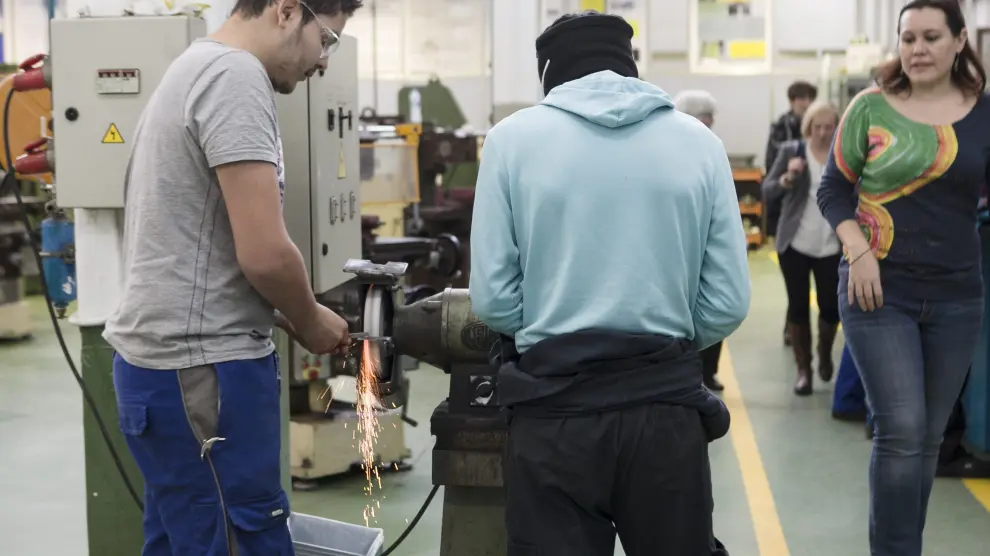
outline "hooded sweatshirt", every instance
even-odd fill
[[[748,312],[750,293],[745,239],[728,157],[719,139],[697,119],[674,110],[670,97],[662,89],[638,79],[603,70],[554,87],[540,104],[517,112],[496,125],[486,137],[481,158],[472,223],[470,292],[474,313],[493,330],[513,338],[520,354],[544,339],[590,329],[661,335],[692,341],[698,350],[722,340],[738,327]]]

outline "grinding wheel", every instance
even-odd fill
[[[373,286],[367,295],[364,306],[363,328],[362,332],[373,338],[380,338],[386,336],[385,324],[386,320],[385,307],[385,297],[386,293],[382,287]],[[377,375],[381,376],[383,372],[382,365],[386,363],[381,356],[381,347],[378,342],[372,341],[369,346],[370,364],[373,364]]]
[[[361,332],[365,333],[370,337],[377,338],[385,336],[388,331],[386,325],[388,318],[386,303],[388,290],[378,286],[373,286],[368,293],[364,303],[363,326]],[[338,375],[327,380],[334,394],[333,399],[337,402],[353,405],[358,404],[358,377],[346,375]],[[382,375],[382,365],[389,365],[391,361],[386,357],[383,362],[380,343],[371,340],[369,347],[370,362],[374,367],[376,375]],[[357,351],[363,355],[363,348]],[[380,404],[375,404],[380,408]]]

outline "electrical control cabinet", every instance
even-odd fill
[[[361,259],[361,233],[358,110],[357,40],[344,34],[338,49],[329,57],[327,70],[322,76],[318,74],[299,84],[291,95],[278,95],[276,99],[285,170],[284,217],[290,236],[302,253],[309,269],[314,293],[322,294],[351,279],[353,275],[344,273],[343,268],[348,259]]]
[[[206,35],[205,19],[182,16],[136,16],[132,17],[95,17],[50,20],[50,53],[54,147],[56,152],[55,173],[58,203],[63,208],[122,208],[124,200],[124,179],[132,140],[140,115],[170,64],[195,40]]]

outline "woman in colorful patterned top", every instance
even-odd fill
[[[875,434],[870,473],[871,504],[870,539],[872,556],[920,556],[927,505],[933,483],[942,435],[967,373],[978,339],[984,305],[976,206],[990,166],[990,101],[983,92],[987,79],[978,56],[969,44],[964,20],[957,0],[914,0],[901,9],[898,25],[898,57],[877,69],[877,88],[864,91],[851,102],[840,124],[818,195],[819,206],[843,244],[844,259],[840,266],[840,315],[846,340],[862,376],[874,420]]]

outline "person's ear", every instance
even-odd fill
[[[277,22],[278,26],[283,28],[288,26],[294,15],[298,10],[300,2],[297,0],[276,0],[275,6]]]

